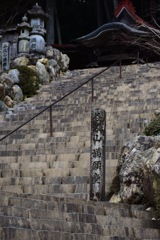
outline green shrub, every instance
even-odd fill
[[[158,217],[160,217],[160,177],[156,176],[154,182],[154,189],[155,193],[154,194],[155,206],[156,212]]]
[[[152,206],[155,209],[157,217],[159,218],[160,216],[160,177],[158,175],[147,169],[144,173],[143,186],[145,202],[145,205],[147,202],[148,206]]]
[[[40,81],[39,78],[35,72],[36,71],[34,71],[30,68],[26,66],[18,66],[17,68],[20,73],[19,77],[19,81],[20,80],[18,84],[22,90],[24,95],[24,96],[29,97],[30,97],[36,94],[38,89],[39,89],[39,85]]]
[[[117,174],[114,178],[110,187],[110,191],[114,194],[118,194],[118,193],[120,189],[120,179],[118,175]]]
[[[145,126],[144,130],[144,134],[148,136],[156,136],[160,134],[160,116],[157,117],[151,121],[148,125]]]

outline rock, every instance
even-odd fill
[[[3,100],[5,96],[5,88],[3,84],[0,84],[0,100]]]
[[[5,111],[9,110],[8,109],[8,108],[3,101],[0,100],[0,112]]]
[[[122,202],[121,201],[121,199],[119,194],[116,195],[115,193],[111,198],[109,202],[116,203]]]
[[[159,117],[160,115],[160,109],[155,110],[155,114],[154,112],[155,116]]]
[[[61,57],[59,62],[60,68],[62,72],[66,72],[68,69],[70,60],[68,56],[66,54],[62,54],[61,52]]]
[[[7,73],[2,73],[0,76],[0,84],[1,82],[4,86],[6,95],[9,94],[13,85],[12,79],[10,77]]]
[[[57,66],[57,61],[54,59],[49,59],[48,63],[50,68],[50,66],[55,67]]]
[[[151,211],[152,209],[153,208],[149,207],[145,210],[147,211]]]
[[[13,100],[8,96],[5,96],[4,100],[4,104],[5,103],[7,107],[12,108],[14,104]]]
[[[40,84],[48,84],[51,80],[55,80],[57,76],[64,75],[64,72],[68,77],[68,72],[67,74],[69,63],[69,59],[67,55],[66,54],[62,54],[58,49],[51,47],[53,46],[48,46],[46,49],[46,54],[45,58],[43,54],[43,56],[32,54],[24,56],[20,55],[15,59],[11,61],[12,68],[19,66],[26,66],[34,71],[38,76],[40,80]],[[25,92],[26,87],[21,89],[18,85],[20,81],[20,70],[16,69],[9,69],[8,73],[1,70],[0,73],[0,100],[2,100],[0,103],[0,111],[2,111],[8,109],[7,107],[12,108],[14,104],[14,103],[18,103],[24,100],[23,91]],[[0,64],[1,62],[1,55],[0,57]],[[0,51],[0,56],[1,54],[1,49]],[[24,78],[26,75],[25,73]]]
[[[48,59],[46,58],[42,58],[37,61],[43,64],[47,67],[49,66]]]
[[[155,195],[150,193],[154,190],[154,176],[160,177],[160,136],[151,137],[149,136],[138,136],[124,145],[118,164],[118,176],[120,180],[120,189],[117,195],[117,199],[120,195],[120,201],[127,203],[135,204],[136,203],[140,203],[142,199],[147,198],[151,201],[153,200],[147,195]]]
[[[52,80],[56,77],[56,73],[55,69],[51,66],[49,66],[50,77]]]
[[[53,49],[53,57],[58,63],[61,59],[61,54],[62,54],[58,49],[54,48]]]
[[[56,75],[56,76],[60,74],[60,66],[58,65],[57,64],[54,68]]]
[[[28,65],[27,67],[31,69],[35,72],[36,72],[36,66],[32,65]]]
[[[20,74],[18,70],[16,69],[12,69],[14,70],[9,70],[8,75],[11,80],[13,84],[18,83],[19,83],[19,74]]]
[[[14,85],[12,89],[13,95],[13,101],[15,101],[17,103],[21,102],[22,100],[23,102],[24,95],[23,97],[23,93],[21,89],[18,85]]]
[[[54,49],[52,46],[48,46],[46,49],[46,57],[50,59],[51,58],[55,58],[55,54]],[[59,51],[58,49],[57,51]]]
[[[49,74],[46,69],[44,65],[38,61],[36,65],[36,72],[39,77],[42,84],[46,84],[50,82],[50,79]]]
[[[24,57],[19,57],[15,59],[14,58],[13,65],[16,66],[27,66],[29,63],[29,59],[23,56]]]

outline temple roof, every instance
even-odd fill
[[[76,39],[72,42],[79,44],[90,47],[97,46],[103,46],[108,45],[108,41],[113,41],[117,39],[118,35],[123,33],[125,34],[129,34],[133,36],[136,36],[151,37],[151,33],[146,31],[140,30],[134,27],[132,27],[126,24],[127,23],[120,22],[116,21],[118,22],[108,23],[107,23],[103,25],[94,31],[86,35]]]
[[[126,0],[123,0],[118,7],[115,12],[115,19],[111,22],[105,24],[101,26],[92,32],[86,35],[81,37],[74,40],[73,43],[89,47],[99,47],[103,46],[104,47],[109,45],[107,44],[117,44],[117,39],[122,40],[128,37],[133,37],[134,40],[135,38],[136,37],[149,38],[153,36],[153,31],[155,32],[159,32],[160,34],[160,31],[146,23],[146,22],[137,15],[136,16],[135,10],[130,1]]]

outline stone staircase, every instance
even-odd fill
[[[139,133],[142,129],[145,120],[151,118],[154,112],[159,106],[160,100],[159,96],[160,90],[159,82],[160,76],[159,70],[145,65],[123,67],[123,76],[120,80],[118,67],[111,68],[95,78],[94,83],[95,103],[91,103],[91,83],[89,83],[54,106],[53,111],[53,136],[50,137],[49,124],[49,110],[38,116],[1,142],[0,149],[0,230],[0,239],[48,239],[80,239],[84,240],[101,239],[160,239],[159,222],[151,219],[155,216],[153,212],[146,212],[144,206],[133,206],[103,202],[89,202],[90,144],[90,114],[92,106],[105,108],[107,117],[106,148],[106,196],[116,170],[118,156],[123,143]],[[48,85],[43,86],[38,94],[0,116],[0,136],[4,136],[21,124],[41,111],[48,105],[55,101],[103,69],[74,70],[69,76],[62,77]]]
[[[144,207],[124,204],[119,204],[103,202],[93,202],[77,199],[65,198],[61,198],[45,195],[37,195],[9,193],[0,191],[0,223],[1,221],[0,236],[0,240],[13,239],[19,240],[38,239],[46,239],[48,240],[53,239],[68,240],[72,239],[77,240],[109,240],[107,239],[113,240],[120,239],[124,240],[141,239],[159,239],[159,224],[156,220],[151,220],[153,216],[153,213],[144,211]]]

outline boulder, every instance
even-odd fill
[[[60,66],[58,65],[57,64],[54,68],[56,75],[57,76],[61,75],[60,74]]]
[[[56,72],[54,68],[55,67],[49,66],[50,79],[51,77],[52,81],[56,76]]]
[[[0,84],[1,82],[4,86],[6,95],[7,94],[9,94],[13,85],[13,82],[9,75],[6,73],[2,73],[0,76]]]
[[[0,100],[3,100],[5,96],[5,88],[3,84],[1,82],[0,85]]]
[[[28,65],[27,67],[31,69],[35,72],[36,72],[36,66],[32,65]]]
[[[60,68],[62,72],[66,72],[68,69],[70,60],[68,56],[66,54],[62,54],[61,52],[61,57],[59,62]]]
[[[119,189],[117,193],[112,195],[112,197],[110,200],[118,198],[120,199],[120,202],[131,203],[131,204],[140,203],[145,199],[149,200],[148,191],[153,192],[157,189],[154,189],[155,185],[154,181],[158,177],[160,180],[160,136],[150,137],[152,136],[139,136],[126,143],[122,149],[121,155],[119,159],[117,171],[117,176],[119,179]]]
[[[48,46],[47,48],[46,46],[46,57],[49,58],[53,58],[54,54],[53,53],[53,47],[52,46]]]
[[[4,101],[5,105],[10,108],[12,108],[14,104],[13,100],[8,96],[5,96]]]
[[[3,101],[0,100],[0,112],[5,111],[9,110],[8,109],[8,108]]]
[[[13,66],[27,66],[29,63],[29,59],[23,56],[24,57],[19,57],[15,59],[14,60],[13,62]]]
[[[52,67],[56,67],[57,65],[57,61],[54,59],[49,59],[48,63],[50,68],[50,65]]]
[[[49,63],[48,64],[48,59],[46,58],[42,58],[37,61],[43,64],[47,67],[48,67]]]
[[[49,73],[47,71],[45,67],[42,63],[38,61],[36,64],[36,72],[39,77],[41,83],[44,84],[48,84],[50,81]]]
[[[13,101],[17,103],[18,103],[22,102],[24,98],[23,93],[21,89],[18,85],[14,85],[12,88],[12,93]]]
[[[51,47],[53,46],[48,46],[46,49],[46,57],[50,59],[56,59],[54,60],[59,61],[61,57],[61,53],[58,49]]]
[[[14,84],[19,83],[19,74],[20,74],[18,70],[16,69],[11,69],[13,70],[9,70],[8,74],[10,80],[11,78],[12,83]]]
[[[58,63],[61,59],[61,54],[62,54],[58,49],[54,48],[53,49],[53,57]]]
[[[160,109],[156,109],[158,110],[155,110],[155,116],[158,117],[160,116]]]

